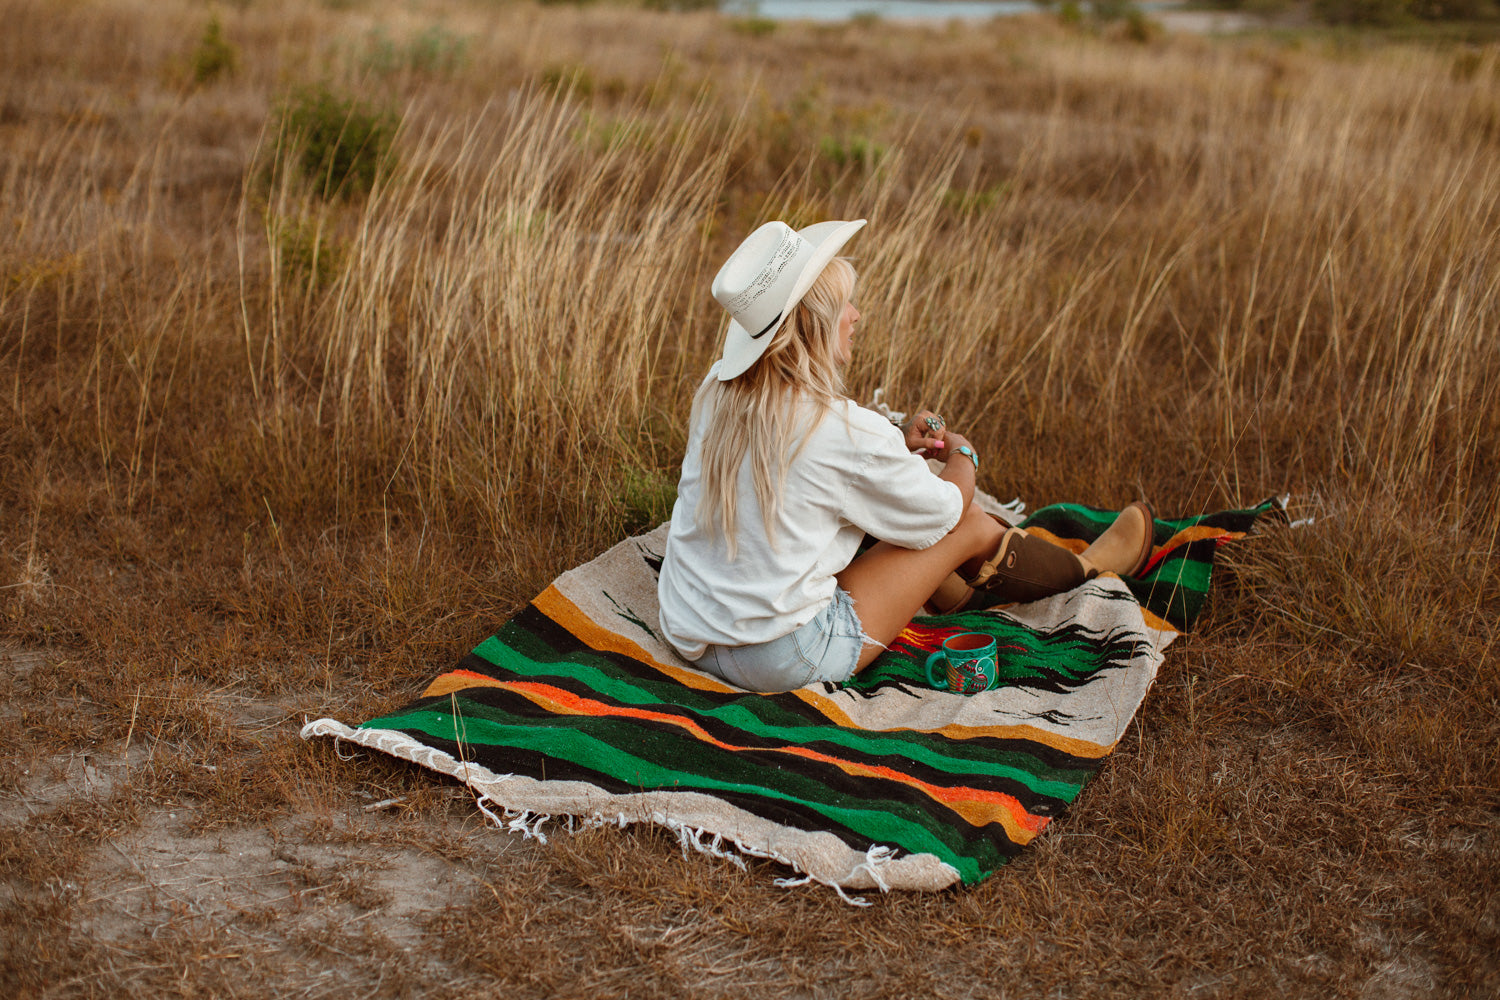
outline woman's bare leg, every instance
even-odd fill
[[[906,626],[947,575],[966,563],[973,565],[995,553],[1006,528],[975,505],[971,504],[956,527],[934,545],[917,551],[879,542],[836,575],[841,587],[851,595],[865,635],[879,642],[864,645],[857,665],[862,669]]]

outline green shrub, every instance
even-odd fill
[[[216,15],[211,18],[191,57],[191,68],[194,82],[199,85],[208,84],[222,76],[232,75],[238,64],[238,51],[224,37],[221,23]]]
[[[569,94],[585,99],[593,94],[595,87],[594,78],[587,68],[579,65],[553,65],[543,69],[540,75],[540,81],[544,87],[555,92]]]
[[[736,33],[752,37],[762,37],[775,33],[779,23],[772,19],[755,16],[736,18],[730,22],[730,29]]]
[[[1381,27],[1389,27],[1409,20],[1411,11],[1410,0],[1313,0],[1312,9],[1317,19],[1330,24]]]
[[[944,207],[953,212],[963,215],[984,213],[994,208],[1009,191],[1009,184],[1002,183],[992,187],[976,190],[950,187],[945,190],[942,197]]]
[[[418,71],[433,74],[448,74],[454,72],[466,65],[470,38],[453,34],[441,25],[431,25],[408,42],[407,55],[412,68]]]
[[[1483,53],[1475,49],[1464,49],[1456,52],[1451,68],[1451,75],[1454,82],[1465,83],[1472,82],[1477,75],[1483,62]]]
[[[1267,19],[1274,19],[1286,14],[1294,8],[1296,0],[1243,0],[1243,4],[1236,0],[1237,6],[1228,8],[1242,10],[1246,13]]]
[[[278,272],[283,284],[299,287],[313,293],[319,292],[335,279],[342,268],[344,260],[344,249],[310,220],[292,219],[276,219],[272,224],[273,237],[278,256]]]
[[[1111,23],[1128,18],[1136,6],[1129,0],[1092,0],[1091,11],[1094,20],[1103,23]]]
[[[1142,44],[1148,43],[1157,38],[1160,33],[1159,25],[1153,21],[1139,8],[1132,5],[1125,14],[1125,33],[1127,38],[1134,42]]]
[[[392,158],[392,146],[399,119],[392,111],[367,109],[355,99],[340,96],[324,85],[295,91],[286,103],[283,120],[285,133],[300,149],[297,161],[303,174],[313,181],[319,194],[325,198],[337,196],[351,198],[368,193]]]
[[[1412,0],[1410,11],[1420,18],[1434,21],[1445,20],[1474,21],[1491,20],[1496,16],[1497,10],[1493,0]]]
[[[678,12],[705,10],[718,10],[720,6],[719,0],[642,0],[642,6],[647,9]]]
[[[574,138],[580,145],[601,151],[623,148],[649,150],[655,146],[656,139],[651,129],[638,119],[607,116],[597,116],[591,113],[584,113],[581,128],[573,131]]]
[[[435,76],[450,75],[463,68],[467,63],[470,38],[457,35],[440,25],[433,25],[403,42],[394,41],[379,27],[371,30],[363,60],[365,66],[374,73],[384,75],[405,71],[412,71]]]
[[[626,467],[615,494],[623,529],[627,534],[635,534],[656,526],[669,518],[677,493],[676,478],[660,472],[631,465]]]
[[[820,153],[837,167],[842,168],[853,165],[860,166],[867,170],[875,170],[884,159],[887,151],[884,146],[864,136],[853,136],[842,140],[831,136],[825,136],[820,140],[819,147]]]

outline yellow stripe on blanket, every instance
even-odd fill
[[[553,585],[549,587],[532,602],[544,614],[592,649],[603,652],[613,652],[650,665],[685,686],[696,690],[729,693],[736,689],[701,672],[662,662],[632,640],[597,623]]]

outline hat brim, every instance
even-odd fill
[[[861,219],[850,221],[833,221],[818,223],[798,231],[799,235],[815,248],[798,276],[776,325],[768,335],[761,333],[754,336],[737,322],[730,318],[725,336],[723,354],[719,364],[718,381],[728,381],[744,373],[759,359],[774,338],[775,333],[848,240],[868,221]]]

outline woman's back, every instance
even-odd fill
[[[780,494],[782,507],[769,527],[752,485],[747,455],[736,482],[735,557],[730,562],[728,541],[711,518],[700,524],[699,503],[703,487],[701,457],[708,406],[695,411],[661,577],[661,623],[669,641],[690,659],[696,659],[706,645],[745,645],[775,639],[805,624],[833,599],[836,573],[851,562],[866,532],[899,545],[922,549],[952,529],[963,509],[960,490],[930,474],[924,461],[907,451],[901,432],[880,415],[842,399],[819,422],[817,402],[795,402],[798,428],[816,425],[804,444],[801,430]]]

